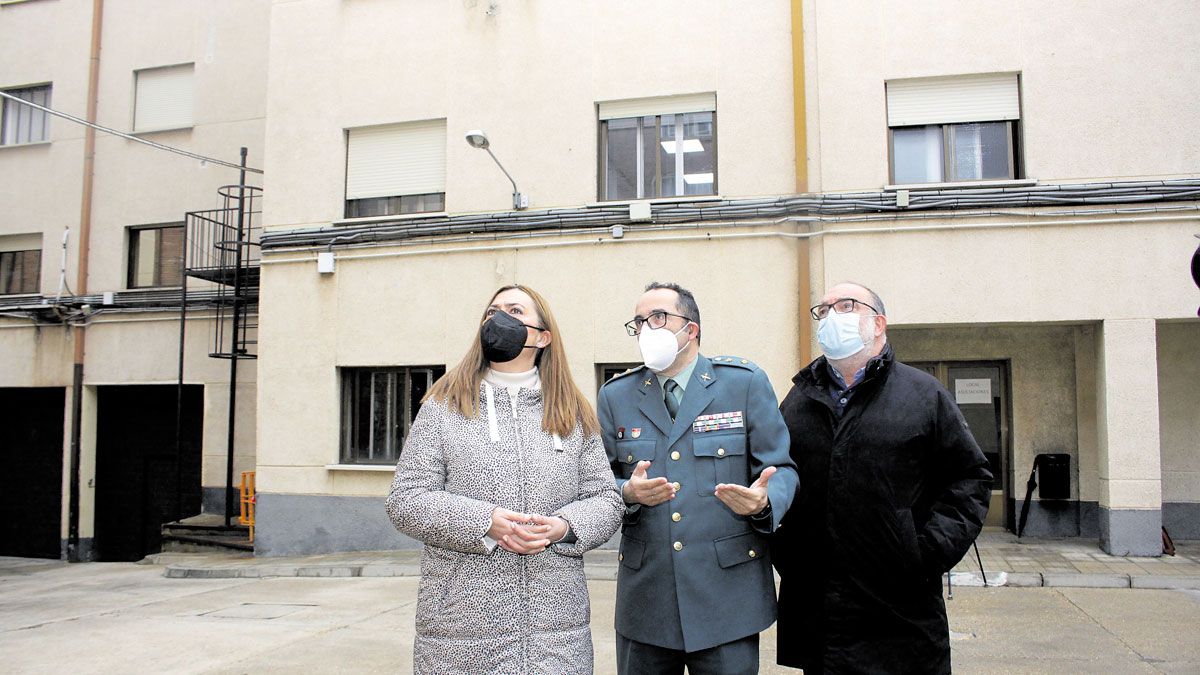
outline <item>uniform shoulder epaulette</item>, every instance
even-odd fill
[[[734,356],[715,356],[709,360],[715,365],[740,367],[749,370],[755,370],[759,367],[754,363],[745,358]]]
[[[608,384],[632,374],[636,373],[645,368],[644,366],[640,366],[631,368],[614,375],[604,382],[603,384]]]

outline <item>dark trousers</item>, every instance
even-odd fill
[[[628,639],[616,633],[617,665],[618,675],[681,675],[686,667],[689,675],[753,675],[759,671],[759,638],[758,634],[695,652],[687,652],[655,646]]]

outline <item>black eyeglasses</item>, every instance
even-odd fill
[[[831,303],[827,303],[819,304],[810,308],[810,313],[814,320],[820,320],[826,317],[831,309],[836,313],[841,314],[847,314],[855,311],[859,304],[869,309],[876,314],[880,314],[878,310],[867,303],[851,298],[840,298]]]
[[[648,325],[652,329],[663,328],[666,324],[668,316],[681,318],[689,322],[693,321],[685,316],[660,310],[652,311],[647,317],[637,317],[624,324],[627,331],[630,336],[637,336],[644,325]]]

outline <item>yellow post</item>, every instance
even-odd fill
[[[247,471],[241,473],[240,498],[240,508],[239,523],[249,527],[249,542],[254,543],[255,507],[255,471]]]
[[[791,0],[791,16],[794,112],[795,178],[796,193],[801,194],[808,192],[807,127],[806,107],[803,0]],[[798,294],[799,340],[798,351],[800,368],[812,360],[812,326],[806,311],[811,299],[810,279],[811,261],[811,247],[808,240],[802,238],[798,243]]]

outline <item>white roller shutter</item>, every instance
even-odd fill
[[[599,102],[599,119],[604,120],[644,116],[716,111],[716,95],[711,93],[706,93]]]
[[[1010,120],[1019,119],[1018,77],[1015,73],[958,76],[893,80],[886,83],[888,127],[896,127],[933,124]]]
[[[152,130],[191,127],[193,123],[193,64],[174,66],[136,71],[134,130],[139,132]]]
[[[0,252],[5,252],[31,250],[41,250],[43,234],[38,233],[31,234],[0,235]]]
[[[352,129],[348,131],[346,199],[357,199],[445,192],[446,150],[446,121],[442,119]]]

